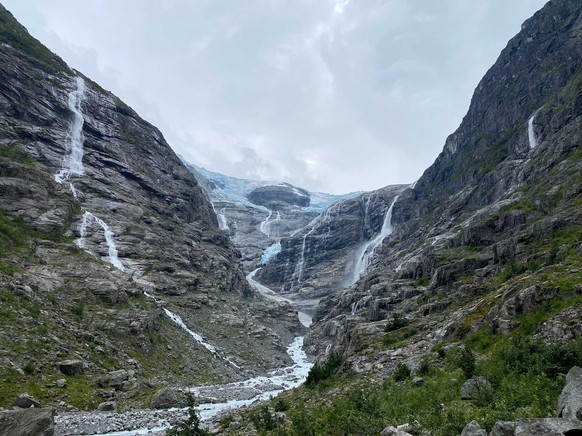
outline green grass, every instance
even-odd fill
[[[280,427],[257,426],[261,434],[296,435],[342,434],[359,435],[377,434],[386,426],[418,421],[422,429],[431,431],[435,435],[459,434],[465,425],[474,419],[482,426],[490,430],[496,421],[530,417],[549,417],[554,415],[558,397],[564,382],[564,375],[572,365],[582,365],[582,343],[578,341],[563,345],[546,345],[540,342],[519,339],[506,342],[495,349],[488,358],[477,361],[473,370],[476,375],[484,375],[491,383],[491,388],[472,401],[461,401],[459,395],[460,389],[466,378],[462,360],[453,352],[440,367],[427,372],[424,385],[416,386],[405,377],[394,380],[391,376],[379,385],[364,384],[349,388],[340,394],[337,385],[330,389],[319,391],[304,389],[295,394],[295,401],[288,401],[290,406],[287,412],[291,422]]]
[[[9,160],[27,165],[32,165],[36,162],[34,158],[29,154],[21,148],[16,145],[0,145],[0,158],[10,159]]]

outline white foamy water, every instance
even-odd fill
[[[226,215],[226,207],[222,209],[218,215],[219,227],[222,230],[226,231],[230,231],[227,220]]]
[[[536,147],[538,143],[537,144],[537,139],[535,134],[534,125],[534,120],[537,113],[537,112],[529,119],[528,124],[528,137],[530,150]]]
[[[76,81],[77,88],[68,94],[68,107],[73,113],[73,121],[70,127],[68,137],[68,145],[71,154],[63,159],[63,167],[54,177],[55,181],[61,184],[73,175],[78,176],[83,176],[84,170],[82,161],[84,152],[83,147],[84,137],[82,132],[84,121],[83,115],[81,109],[81,104],[84,98],[85,90],[85,81],[81,78],[77,76]],[[73,187],[72,191],[75,196],[76,192]]]
[[[271,399],[284,391],[298,387],[305,381],[312,365],[308,360],[303,348],[303,337],[296,337],[292,343],[287,347],[287,352],[293,361],[292,365],[273,370],[263,376],[253,377],[243,381],[221,384],[183,388],[179,389],[191,393],[204,402],[195,407],[202,421],[207,421],[222,413],[245,407],[257,401]],[[169,422],[178,419],[184,419],[186,409],[169,409],[167,410],[144,410],[121,412],[111,412],[93,413],[89,412],[59,414],[56,419],[57,427],[57,434],[70,435],[78,433],[67,432],[67,426],[70,421],[93,421],[101,419],[101,428],[94,426],[95,430],[82,433],[98,436],[129,436],[164,430],[170,427]],[[120,428],[111,428],[115,422],[119,422]]]
[[[381,231],[372,239],[366,242],[357,253],[356,262],[353,273],[352,283],[355,283],[361,275],[368,267],[377,247],[380,246],[384,239],[392,233],[393,229],[391,222],[393,208],[399,196],[396,196],[387,210]]]
[[[76,241],[76,245],[80,248],[86,249],[86,240],[87,230],[92,221],[98,224],[102,228],[108,249],[108,261],[116,268],[122,271],[125,271],[125,267],[118,258],[118,252],[113,233],[107,223],[88,211],[84,211],[80,229],[80,236]]]
[[[219,385],[195,387],[189,389],[195,396],[214,400],[196,407],[202,420],[209,419],[222,412],[248,405],[258,400],[265,400],[275,396],[286,390],[296,388],[304,382],[312,365],[308,360],[303,348],[303,337],[298,337],[287,347],[287,352],[293,361],[292,366],[276,369],[263,376],[258,376],[242,381]],[[246,392],[245,399],[236,398],[221,402],[218,397],[234,395],[241,392]]]

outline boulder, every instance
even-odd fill
[[[460,397],[463,400],[472,400],[476,399],[480,391],[487,389],[492,389],[490,384],[485,377],[480,376],[469,379],[465,382],[461,388]]]
[[[558,436],[567,435],[572,436],[582,434],[582,421],[563,418],[549,418],[547,419],[523,419],[516,422],[515,436]]]
[[[19,396],[13,401],[12,405],[13,407],[17,407],[23,409],[25,409],[33,407],[40,407],[40,403],[36,400],[29,394],[28,393],[24,393]]]
[[[153,397],[150,403],[150,408],[155,409],[166,409],[178,406],[179,402],[179,396],[177,391],[168,387],[159,390]]]
[[[472,421],[466,425],[462,431],[461,436],[487,436],[487,431],[481,428],[479,424],[475,421]]]
[[[117,403],[114,401],[106,401],[108,402],[103,402],[98,405],[98,410],[103,411],[113,411],[117,410]]]
[[[510,422],[498,421],[494,426],[491,432],[490,431],[490,436],[514,436],[515,434],[516,422]]]
[[[109,372],[106,376],[102,377],[96,382],[99,387],[112,387],[118,390],[122,388],[123,384],[128,380],[132,374],[125,370],[118,370]]]
[[[381,431],[380,435],[383,436],[412,436],[411,434],[397,428],[393,426],[387,426]]]
[[[83,374],[84,370],[84,363],[80,360],[64,360],[66,361],[57,362],[56,365],[58,370],[62,373],[66,375],[78,375]]]
[[[0,435],[5,436],[53,436],[55,431],[54,414],[54,409],[50,408],[27,408],[29,409],[10,410],[0,411]]]
[[[577,419],[582,420],[582,368],[578,367],[573,367],[568,373],[566,377],[566,383],[560,395],[558,403],[557,414],[558,417]]]
[[[60,388],[63,388],[67,386],[67,380],[65,379],[58,379],[55,383],[56,386]]]

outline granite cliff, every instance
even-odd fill
[[[45,403],[62,407],[94,408],[102,401],[111,399],[144,404],[159,385],[215,381],[235,378],[291,362],[284,348],[302,328],[290,306],[265,301],[248,286],[238,252],[219,227],[216,215],[197,182],[166,143],[161,133],[115,96],[72,69],[28,34],[6,9],[0,7],[0,374],[6,382],[0,391],[0,405],[7,406],[16,394],[29,391]],[[110,371],[123,371],[122,382],[110,382]]]

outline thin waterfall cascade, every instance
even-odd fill
[[[54,180],[60,184],[68,182],[71,192],[76,199],[79,199],[79,192],[74,186],[71,180],[72,175],[80,177],[84,175],[83,157],[84,153],[83,145],[84,141],[83,129],[84,119],[81,106],[85,98],[86,85],[83,79],[79,77],[75,78],[76,88],[68,94],[68,106],[73,114],[73,120],[70,126],[68,134],[68,147],[70,150],[69,155],[63,159],[63,166],[59,172],[54,175]],[[108,249],[108,261],[116,268],[125,272],[125,268],[118,257],[118,252],[113,233],[107,223],[90,212],[86,210],[84,210],[80,228],[80,236],[76,241],[76,245],[80,248],[86,249],[86,238],[87,230],[91,222],[95,222],[102,228]]]
[[[73,113],[73,120],[70,126],[68,137],[68,148],[70,148],[70,154],[63,159],[63,167],[54,177],[55,181],[62,184],[72,176],[80,176],[84,175],[83,158],[84,151],[83,147],[84,137],[83,133],[84,117],[81,109],[81,105],[85,97],[85,82],[81,77],[76,77],[76,88],[68,94],[68,107]],[[76,192],[73,187],[72,191],[75,196]]]
[[[118,258],[118,252],[113,233],[108,224],[101,219],[97,217],[89,211],[84,211],[80,229],[80,237],[76,240],[76,244],[79,248],[86,249],[86,240],[87,230],[92,221],[98,224],[102,228],[108,249],[108,261],[116,268],[122,271],[125,271],[125,267]]]
[[[218,212],[218,216],[219,228],[224,231],[230,231],[230,230],[226,216],[226,207],[222,209],[221,210],[219,214]]]
[[[361,275],[368,267],[376,249],[381,245],[384,239],[392,233],[393,229],[391,222],[393,208],[399,196],[396,196],[387,210],[381,231],[372,239],[366,242],[357,253],[356,263],[354,268],[353,277],[353,283],[358,280]]]
[[[260,232],[264,234],[269,237],[269,230],[268,225],[270,221],[271,217],[273,213],[272,210],[268,209],[264,209],[269,212],[268,213],[267,217],[260,223],[259,228]]]
[[[535,133],[534,122],[537,111],[536,112],[528,121],[528,132],[529,148],[531,149],[535,148],[538,144],[538,142]]]
[[[356,315],[357,311],[358,311],[363,300],[363,298],[360,298],[357,302],[353,302],[351,306],[351,315]]]
[[[299,261],[297,262],[293,276],[293,282],[298,285],[302,282],[305,266],[305,254],[307,242],[307,237],[313,233],[315,229],[315,225],[313,225],[311,229],[303,236],[301,252]]]
[[[184,322],[180,316],[166,308],[162,306],[163,311],[170,320],[187,333],[197,342],[201,345],[212,354],[215,358],[223,360],[227,362],[236,368],[240,370],[240,367],[230,359],[221,355],[218,348],[209,342],[201,335],[191,330]],[[144,290],[143,293],[146,297],[152,300],[157,303],[160,303],[153,295]]]

